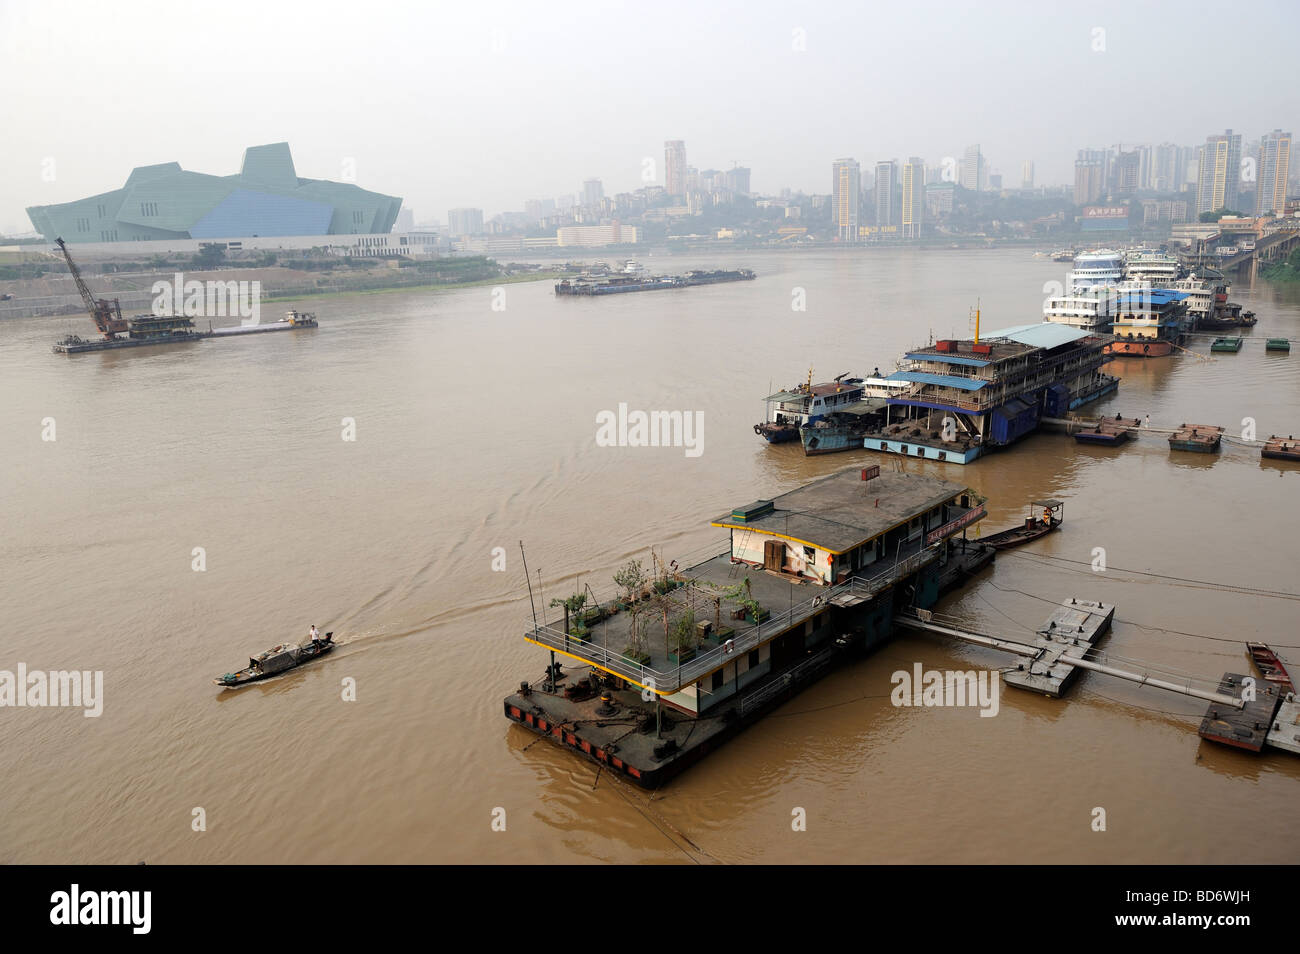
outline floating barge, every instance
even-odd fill
[[[1115,319],[1112,325],[1114,339],[1106,348],[1111,356],[1166,357],[1181,343],[1187,330],[1186,305],[1188,293],[1166,288],[1144,288],[1137,291],[1123,291],[1115,304]]]
[[[1300,461],[1300,444],[1293,437],[1283,438],[1271,436],[1261,450],[1261,456],[1265,458],[1295,461]]]
[[[53,346],[54,353],[77,354],[126,348],[156,346],[201,341],[212,338],[221,338],[319,327],[314,314],[289,311],[285,318],[274,322],[232,326],[199,331],[192,329],[193,321],[189,318],[139,316],[129,320],[131,336],[125,338],[111,337],[87,340],[71,334]]]
[[[1171,449],[1201,453],[1214,453],[1219,451],[1224,428],[1208,425],[1191,425],[1183,424],[1169,436],[1168,441]]]
[[[777,392],[765,398],[766,411],[764,423],[754,425],[754,432],[770,443],[783,443],[799,439],[801,426],[820,421],[828,415],[855,405],[862,400],[864,392],[864,380],[847,372],[836,377],[833,381],[814,384],[810,367],[807,382],[788,390]]]
[[[1042,322],[998,330],[981,339],[977,330],[974,340],[942,340],[906,354],[907,365],[887,378],[908,385],[888,398],[884,424],[864,436],[865,449],[966,465],[988,451],[1008,446],[1036,430],[1043,418],[1063,418],[1071,410],[1116,391],[1119,379],[1099,372],[1110,337],[1056,323]]]
[[[1117,414],[1115,418],[1102,419],[1094,425],[1075,432],[1074,436],[1077,443],[1105,446],[1117,446],[1128,441],[1141,424],[1139,419],[1125,419]]]
[[[1205,714],[1198,731],[1202,738],[1246,751],[1259,752],[1266,746],[1300,755],[1300,702],[1297,698],[1294,684],[1283,662],[1267,644],[1247,642],[1247,649],[1252,661],[1263,678],[1263,684],[1242,674],[1224,673],[1219,687],[1221,692],[1240,692],[1245,703],[1242,708],[1228,707],[1212,704]],[[1247,678],[1255,682],[1252,693],[1244,692]]]
[[[1236,336],[1230,337],[1218,337],[1212,342],[1210,350],[1217,353],[1236,353],[1240,351],[1242,347],[1243,341],[1242,337]]]
[[[1269,338],[1266,342],[1265,351],[1289,353],[1290,349],[1290,343],[1289,339],[1283,338]]]
[[[753,271],[747,269],[702,271],[694,269],[681,276],[654,276],[630,274],[616,275],[606,278],[588,278],[564,279],[554,286],[554,293],[559,296],[600,296],[691,287],[702,285],[752,280],[756,277]]]
[[[928,476],[889,472],[864,480],[862,471],[836,473],[783,495],[736,508],[711,522],[730,531],[730,547],[714,558],[680,572],[660,574],[645,580],[619,573],[620,597],[585,613],[580,595],[566,601],[565,619],[560,623],[534,622],[524,631],[525,640],[552,653],[544,679],[525,683],[503,701],[506,718],[643,787],[656,788],[846,660],[876,647],[890,637],[899,609],[932,607],[943,591],[961,585],[993,559],[994,550],[963,538],[965,529],[985,515],[984,501],[964,486]],[[556,657],[587,667],[584,675],[566,671]]]

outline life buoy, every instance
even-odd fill
[[[1143,346],[1143,350],[1144,354],[1149,352],[1149,344]]]
[[[734,640],[729,639],[724,643],[723,648],[724,654],[729,654],[733,652],[734,648]]]

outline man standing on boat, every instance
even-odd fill
[[[310,628],[309,635],[314,649],[319,649],[321,645],[317,628],[313,623]]]

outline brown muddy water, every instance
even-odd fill
[[[521,638],[529,607],[518,541],[550,600],[584,582],[604,594],[618,565],[650,548],[685,565],[726,547],[710,516],[843,467],[891,459],[860,451],[805,459],[797,445],[770,447],[752,433],[769,389],[892,363],[928,335],[967,334],[969,307],[981,299],[984,331],[1040,319],[1045,283],[1064,280],[1064,267],[1022,251],[891,251],[644,259],[657,273],[744,263],[760,272],[756,282],[592,300],[554,298],[549,283],[506,286],[503,311],[489,288],[315,299],[320,330],[67,358],[48,346],[87,319],[29,319],[0,324],[0,441],[4,459],[0,522],[0,670],[102,670],[103,715],[90,719],[74,708],[0,708],[0,862],[1105,862],[1300,861],[1300,757],[1232,752],[1195,736],[1204,703],[1088,673],[1062,701],[1004,689],[996,718],[968,709],[895,708],[889,700],[895,670],[998,668],[1007,656],[926,636],[902,635],[870,658],[833,673],[650,798],[504,720],[501,699],[524,678],[539,678],[547,657]],[[1017,523],[1032,496],[1066,500],[1063,531],[1011,554],[939,608],[975,628],[1024,638],[1071,594],[1117,603],[1119,621],[1103,647],[1206,680],[1249,670],[1242,641],[1267,640],[1300,671],[1298,552],[1300,465],[1261,462],[1257,451],[1229,444],[1218,458],[1173,453],[1153,434],[1118,450],[1086,448],[1046,433],[968,467],[906,461],[904,466],[968,483],[991,498],[984,533]],[[1264,336],[1300,337],[1300,290],[1234,289],[1261,318],[1240,354],[1117,362],[1122,389],[1096,407],[1165,424],[1257,422],[1260,434],[1300,432],[1300,356],[1264,354]],[[623,402],[633,409],[703,411],[703,450],[596,446],[596,415]],[[266,683],[228,693],[210,680],[315,623],[341,641],[334,656]],[[1179,580],[1215,581],[1283,596],[1206,587]],[[794,808],[806,811],[807,831],[791,831]],[[1097,807],[1106,810],[1106,832],[1091,830]],[[1110,569],[1089,567],[1100,546]]]

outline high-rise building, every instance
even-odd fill
[[[858,239],[860,194],[861,190],[860,177],[860,167],[857,160],[850,158],[844,158],[833,161],[832,224],[837,241],[855,243]]]
[[[1084,206],[1093,204],[1099,200],[1104,191],[1105,175],[1105,161],[1094,158],[1083,158],[1082,153],[1091,151],[1081,151],[1081,157],[1075,161],[1075,174],[1073,200],[1076,206]]]
[[[961,170],[961,184],[963,188],[972,191],[980,191],[985,184],[987,175],[984,165],[984,161],[978,144],[968,146],[965,150]]]
[[[1022,163],[1021,188],[1025,190],[1032,190],[1034,187],[1034,162],[1031,160],[1026,160]]]
[[[592,178],[584,181],[583,186],[583,204],[585,207],[592,208],[599,206],[604,196],[602,181],[597,178]]]
[[[448,211],[448,234],[452,236],[478,235],[484,231],[483,210],[475,208],[457,208]]]
[[[671,196],[684,196],[686,192],[686,153],[684,141],[679,140],[665,141],[665,179],[666,193]]]
[[[1177,192],[1181,186],[1184,172],[1178,168],[1181,154],[1181,148],[1171,143],[1162,143],[1154,147],[1150,188],[1157,193]]]
[[[1257,215],[1272,211],[1280,214],[1285,211],[1288,179],[1290,171],[1289,164],[1291,140],[1291,134],[1280,129],[1264,135],[1261,140],[1258,168],[1255,211]]]
[[[878,161],[875,167],[875,225],[882,227],[897,225],[894,195],[897,177],[897,164],[894,160]]]
[[[1119,151],[1111,164],[1110,189],[1111,193],[1117,195],[1132,195],[1139,189],[1141,180],[1142,162],[1142,153],[1137,150],[1127,152]]]
[[[1241,155],[1241,136],[1228,129],[1225,134],[1209,136],[1201,148],[1198,175],[1197,213],[1223,209],[1232,210],[1237,201]]]
[[[727,188],[736,195],[747,195],[750,191],[750,168],[741,166],[737,166],[726,172],[725,177]]]
[[[922,160],[918,157],[910,157],[902,168],[901,215],[902,234],[904,238],[920,238],[924,218],[925,198],[925,168]]]

